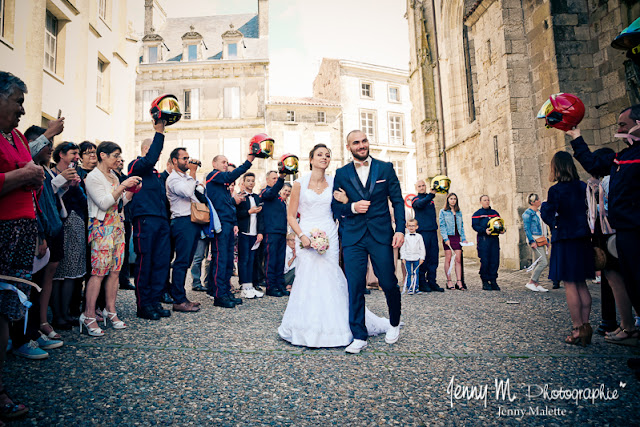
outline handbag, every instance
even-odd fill
[[[536,245],[540,247],[543,246],[548,246],[549,244],[549,243],[546,237],[542,236],[535,239],[535,241]]]
[[[191,222],[198,224],[209,224],[210,220],[210,213],[209,209],[207,205],[202,203],[191,202]]]
[[[596,271],[602,270],[605,269],[607,262],[607,256],[604,250],[598,247],[594,247],[594,266]]]

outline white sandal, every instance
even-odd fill
[[[80,331],[81,335],[85,327],[89,336],[100,337],[104,335],[104,332],[99,326],[94,328],[88,326],[94,323],[98,325],[95,316],[94,318],[86,317],[82,312],[79,319]],[[85,323],[85,320],[90,320],[90,323]]]
[[[116,312],[110,312],[105,308],[102,313],[104,320],[104,326],[107,327],[107,322],[110,320],[114,329],[123,329],[127,328],[127,326],[124,321],[120,320],[114,322],[113,319],[118,316]]]

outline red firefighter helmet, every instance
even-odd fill
[[[299,158],[292,154],[284,154],[280,159],[278,163],[278,172],[288,174],[295,174],[298,172]]]
[[[274,140],[265,133],[260,133],[252,137],[249,144],[249,152],[256,157],[261,158],[269,158],[273,156],[274,148]]]
[[[160,120],[164,120],[167,126],[174,124],[180,120],[182,116],[180,110],[177,97],[170,94],[163,94],[152,101],[150,111],[152,117],[156,123]]]
[[[548,100],[543,105],[538,113],[537,118],[544,118],[546,122],[546,126],[556,128],[565,131],[570,130],[577,126],[583,118],[585,113],[585,107],[582,101],[575,95],[567,93],[559,93],[550,96]]]

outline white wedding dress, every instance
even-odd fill
[[[339,265],[339,243],[337,226],[333,218],[331,207],[333,182],[333,178],[327,174],[328,187],[320,195],[308,188],[311,173],[298,178],[301,188],[298,210],[300,217],[299,225],[304,233],[309,235],[312,229],[316,228],[325,232],[330,242],[329,250],[321,256],[315,249],[300,249],[300,241],[296,239],[296,249],[297,265],[295,271],[295,277],[287,307],[277,333],[284,339],[294,345],[309,347],[337,347],[349,345],[353,339],[349,324],[349,299],[347,281]],[[369,336],[385,333],[390,326],[389,319],[378,317],[369,310],[365,308],[365,321]]]

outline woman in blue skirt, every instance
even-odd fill
[[[585,280],[594,278],[594,252],[590,242],[590,230],[587,218],[586,184],[580,180],[571,155],[564,151],[559,151],[553,157],[550,166],[550,182],[558,182],[549,189],[547,201],[542,204],[540,210],[543,221],[550,226],[552,233],[552,245],[549,278],[553,281],[564,281],[566,296],[573,325],[572,333],[564,341],[572,345],[580,343],[584,346],[591,341],[592,330],[589,321],[592,300]]]

